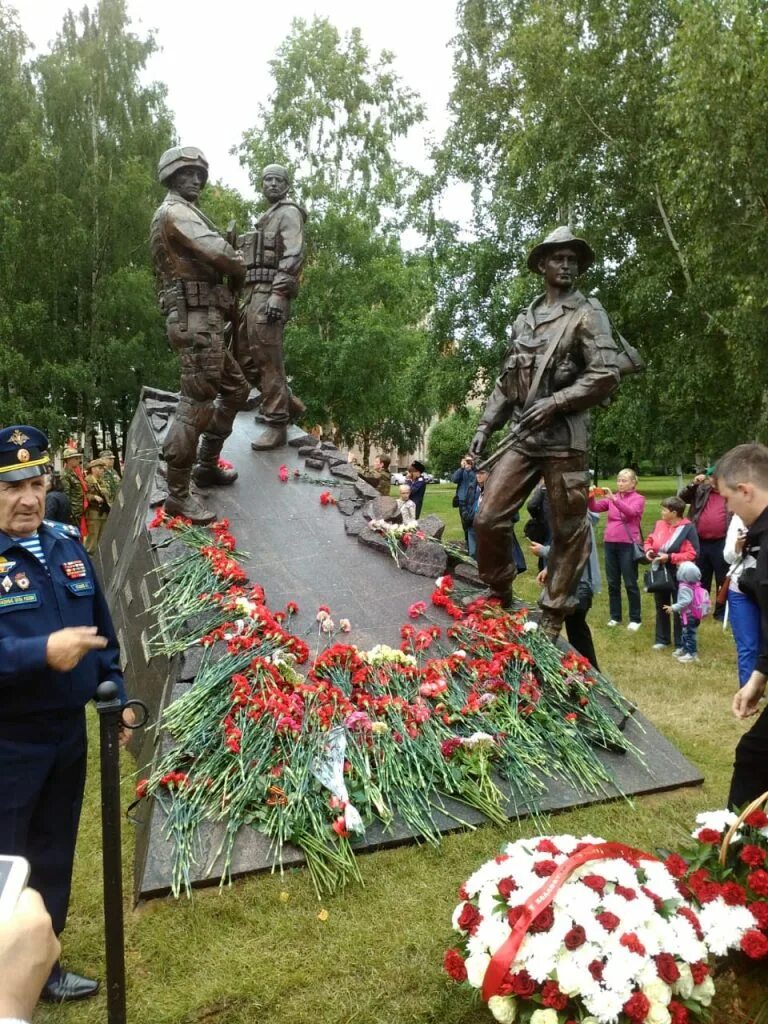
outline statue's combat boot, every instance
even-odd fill
[[[549,610],[543,610],[539,620],[539,629],[555,644],[561,631],[563,623],[564,616]]]
[[[285,425],[267,425],[266,429],[262,432],[256,440],[252,441],[251,446],[254,451],[266,451],[281,447],[285,445],[287,441],[287,429]]]
[[[214,521],[216,516],[206,508],[197,496],[189,492],[190,473],[189,469],[183,469],[167,466],[167,478],[169,495],[164,504],[165,512],[172,516],[178,515],[189,519],[195,524],[204,525]]]
[[[294,423],[302,417],[306,411],[306,406],[292,391],[289,395],[288,408],[289,422]],[[258,411],[254,417],[255,421],[260,424],[270,422]]]
[[[203,435],[200,439],[197,455],[197,461],[192,471],[192,478],[197,485],[202,487],[221,486],[227,486],[233,484],[238,478],[237,471],[223,468],[219,466],[218,462],[224,440]]]

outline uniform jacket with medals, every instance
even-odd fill
[[[36,557],[0,530],[0,716],[4,722],[35,716],[52,716],[79,711],[92,699],[100,682],[113,679],[119,686],[121,701],[126,701],[117,640],[106,601],[76,529],[44,519],[38,534],[47,565],[47,571]],[[46,650],[48,635],[60,629],[75,626],[96,626],[99,634],[109,640],[106,649],[90,651],[73,670],[66,672],[55,671],[47,665]]]
[[[150,228],[150,245],[156,272],[160,280],[161,290],[161,306],[166,313],[177,312],[182,319],[184,312],[211,306],[227,312],[232,308],[232,293],[223,282],[223,275],[230,274],[241,277],[243,268],[237,253],[200,209],[174,192],[169,192],[155,213]]]
[[[289,300],[294,299],[298,294],[301,272],[305,260],[304,227],[307,215],[305,211],[291,200],[283,199],[268,208],[257,221],[256,229],[243,237],[243,254],[246,266],[246,289],[252,301],[258,304],[257,319],[267,322],[266,305],[270,293],[278,294]]]
[[[589,409],[609,398],[619,384],[616,347],[607,315],[598,301],[574,291],[549,309],[544,317],[535,315],[545,296],[541,295],[516,319],[499,378],[480,421],[480,427],[490,433],[509,422],[512,428],[519,420],[538,366],[556,332],[562,328],[564,316],[569,318],[555,351],[544,372],[535,400],[548,397],[554,398],[558,412],[547,426],[522,439],[516,447],[537,454],[565,455],[589,450]]]

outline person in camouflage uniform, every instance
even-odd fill
[[[81,537],[85,537],[87,532],[85,516],[86,496],[87,485],[82,468],[82,453],[71,447],[66,447],[62,454],[63,469],[61,475],[61,482],[62,488],[68,499],[70,510],[70,523],[80,530]]]
[[[110,449],[105,449],[99,453],[99,458],[104,464],[104,469],[100,483],[101,489],[105,494],[108,500],[110,506],[112,506],[116,498],[121,482],[120,478],[114,468],[115,458],[113,453]]]
[[[216,518],[190,490],[190,478],[202,486],[231,485],[238,473],[220,468],[218,462],[224,440],[229,436],[236,413],[245,406],[250,388],[234,354],[226,347],[225,323],[236,315],[231,285],[239,285],[245,277],[244,260],[196,205],[208,177],[208,164],[202,152],[194,147],[172,147],[161,156],[157,174],[169,190],[153,218],[150,229],[150,245],[161,294],[161,309],[165,312],[168,340],[181,359],[180,401],[164,445],[169,495],[164,507],[172,515],[182,515],[197,523],[207,523]]]
[[[247,332],[247,360],[243,365],[247,378],[259,387],[261,396],[258,419],[266,424],[266,428],[252,444],[254,451],[269,450],[286,444],[288,424],[302,414],[305,405],[290,391],[286,378],[283,346],[285,325],[290,315],[290,303],[297,295],[305,256],[304,231],[306,212],[287,196],[290,186],[288,170],[274,163],[264,169],[262,177],[263,192],[270,205],[258,220],[255,229],[244,236],[243,251],[246,267],[246,282],[244,292],[244,315]]]
[[[94,459],[88,465],[88,472],[86,476],[87,492],[87,507],[86,511],[87,535],[85,539],[85,549],[91,555],[95,554],[103,528],[108,516],[111,504],[106,490],[103,485],[103,475],[106,468],[103,459]]]

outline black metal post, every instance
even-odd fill
[[[96,694],[96,704],[100,719],[100,750],[102,813],[103,876],[108,1024],[126,1024],[126,1009],[122,875],[119,761],[119,733],[122,711],[117,683],[106,681],[99,685]]]

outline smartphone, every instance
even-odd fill
[[[13,913],[20,895],[25,888],[29,879],[30,867],[29,863],[24,857],[0,855],[0,921],[7,920]]]

